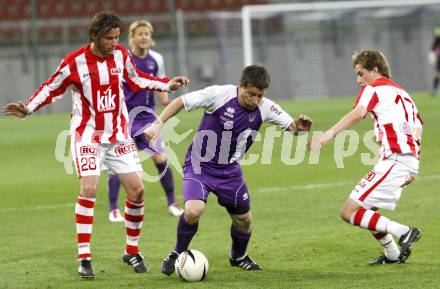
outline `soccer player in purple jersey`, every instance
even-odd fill
[[[270,77],[267,71],[263,66],[253,65],[245,68],[242,73],[238,86],[233,85],[211,86],[201,90],[192,92],[175,99],[163,112],[155,123],[146,130],[145,134],[153,143],[163,123],[176,114],[183,108],[189,112],[202,107],[205,111],[197,133],[186,155],[183,169],[184,173],[182,188],[185,202],[184,213],[180,218],[177,228],[177,242],[173,250],[166,256],[161,265],[161,272],[169,276],[174,270],[174,264],[179,254],[188,249],[190,243],[198,228],[198,222],[204,210],[210,191],[215,194],[220,205],[226,208],[231,217],[232,221],[230,232],[232,240],[232,245],[229,258],[231,266],[236,266],[246,270],[262,270],[261,266],[254,262],[246,253],[247,246],[251,236],[251,226],[250,197],[239,162],[252,143],[263,122],[273,123],[285,130],[294,132],[296,134],[300,131],[309,131],[312,123],[308,116],[301,116],[295,120],[280,108],[277,104],[265,97],[270,81]]]
[[[182,215],[183,210],[175,200],[174,183],[171,169],[164,154],[164,147],[162,139],[154,149],[148,142],[143,134],[142,128],[155,121],[155,105],[154,91],[143,90],[139,92],[134,92],[126,85],[124,85],[124,91],[127,108],[130,114],[130,118],[134,115],[134,119],[130,119],[131,126],[131,136],[135,142],[138,149],[152,155],[153,160],[160,176],[160,182],[166,194],[168,209],[171,215],[176,216]],[[152,38],[153,27],[150,22],[143,20],[139,20],[134,22],[130,25],[128,38],[131,49],[132,58],[138,69],[144,72],[157,77],[165,77],[164,61],[162,55],[151,49],[156,44]],[[117,204],[120,186],[120,182],[117,176],[109,173],[108,178],[109,204],[109,220],[112,222],[123,222],[124,220],[118,209]],[[158,92],[161,104],[165,106],[170,103],[167,92]]]

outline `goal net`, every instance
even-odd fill
[[[427,57],[432,41],[432,32],[439,20],[440,4],[439,0],[393,1],[369,1],[301,3],[245,6],[241,14],[221,13],[210,15],[217,32],[220,51],[221,71],[225,82],[236,83],[243,66],[259,62],[267,67],[272,76],[270,95],[277,98],[315,98],[352,95],[356,92],[355,77],[351,65],[351,57],[354,52],[367,48],[382,50],[390,62],[394,80],[401,83],[409,90],[429,90],[433,68],[429,66]]]

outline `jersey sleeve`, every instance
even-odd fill
[[[354,104],[353,108],[358,107],[356,106],[360,105],[366,108],[368,112],[371,112],[374,108],[378,102],[378,97],[373,86],[368,85],[363,87],[362,88],[359,92],[355,103]]]
[[[165,67],[164,60],[161,54],[158,54],[157,61],[158,66],[157,77],[163,78],[166,77]]]
[[[285,130],[289,127],[292,122],[294,121],[292,117],[287,113],[277,104],[271,100],[264,97],[259,105],[261,113],[263,122],[267,122],[276,125]]]
[[[168,83],[170,80],[164,76],[164,78],[154,77],[151,75],[143,72],[137,69],[128,51],[123,51],[124,63],[124,72],[123,76],[126,83],[133,92],[138,92],[142,89],[152,90],[159,91],[168,91],[169,89]]]
[[[219,87],[215,85],[215,86],[206,87],[205,89],[200,90],[188,93],[182,96],[183,101],[185,109],[189,112],[197,109],[202,108],[208,111],[213,111],[216,99],[219,94]]]
[[[70,78],[71,72],[69,66],[64,59],[63,59],[53,75],[44,83],[38,89],[31,97],[27,102],[26,105],[30,112],[31,113],[39,109],[44,106],[53,102],[58,99],[62,98],[63,95],[67,88],[72,84],[71,77]]]

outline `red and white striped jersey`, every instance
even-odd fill
[[[410,154],[419,158],[422,134],[422,127],[423,121],[420,116],[414,102],[408,93],[401,87],[388,78],[382,77],[369,85],[362,87],[357,97],[354,107],[358,105],[365,107],[368,111],[372,113],[377,140],[381,145],[380,152],[381,156],[386,157],[393,153],[406,154]]]
[[[70,134],[76,137],[77,141],[96,143],[112,143],[125,140],[129,137],[128,130],[128,114],[122,85],[125,81],[132,91],[137,91],[144,89],[162,91],[168,91],[168,78],[157,78],[137,70],[127,49],[120,45],[116,47],[113,54],[104,58],[97,57],[90,49],[90,44],[65,56],[56,71],[34,94],[29,100],[26,105],[32,112],[62,97],[67,90],[71,90],[73,102]]]

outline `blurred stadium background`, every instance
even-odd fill
[[[2,104],[18,99],[26,100],[34,91],[56,68],[62,56],[88,42],[88,27],[92,16],[100,10],[114,10],[122,17],[128,27],[130,22],[139,19],[146,19],[154,23],[157,46],[153,48],[164,55],[168,75],[187,75],[192,81],[191,90],[218,83],[235,83],[244,64],[241,10],[244,5],[294,3],[294,1],[242,0],[159,0],[101,1],[79,0],[0,0],[0,100]],[[430,88],[432,69],[428,64],[427,54],[430,48],[433,28],[437,24],[440,4],[422,5],[420,1],[414,1],[412,6],[337,9],[327,10],[304,10],[300,12],[290,12],[282,11],[252,14],[252,33],[253,61],[267,65],[273,79],[270,95],[275,98],[291,99],[333,97],[353,95],[356,91],[351,65],[351,56],[354,51],[369,48],[381,49],[389,57],[395,80],[404,84],[409,91],[424,91]],[[42,110],[44,112],[68,112],[71,108],[70,96]],[[122,44],[127,45],[126,33],[121,40]],[[346,1],[354,4],[360,1]]]
[[[398,1],[400,7],[384,7],[384,1],[363,1],[377,4],[375,8],[334,9],[330,0],[318,10],[313,10],[251,13],[253,55],[244,55],[241,10],[244,5],[287,4],[295,1],[240,0],[128,0],[124,1],[58,0],[0,0],[0,106],[15,100],[26,101],[34,91],[57,67],[62,56],[88,42],[88,27],[92,16],[98,11],[109,9],[116,11],[127,24],[136,19],[149,19],[155,27],[156,49],[164,55],[168,75],[185,74],[191,79],[190,91],[218,83],[235,83],[246,59],[265,64],[272,74],[271,97],[276,98],[292,116],[307,112],[314,120],[314,130],[327,128],[351,107],[357,88],[351,65],[351,54],[364,48],[382,49],[388,57],[396,81],[406,87],[415,100],[425,121],[421,168],[417,181],[406,190],[397,211],[385,214],[404,223],[419,226],[424,235],[407,265],[370,267],[366,262],[380,254],[379,246],[367,233],[348,226],[339,219],[338,210],[356,182],[369,168],[361,164],[359,154],[371,152],[362,145],[356,154],[346,159],[346,169],[336,169],[331,145],[322,151],[320,165],[309,165],[306,160],[297,166],[286,166],[281,159],[281,141],[276,139],[271,164],[260,162],[244,168],[252,198],[254,232],[249,250],[252,257],[264,266],[264,271],[254,274],[231,268],[227,261],[230,219],[212,197],[191,247],[202,251],[210,261],[210,272],[206,281],[195,285],[179,282],[176,275],[166,278],[159,272],[159,264],[174,242],[177,219],[169,216],[165,209],[163,193],[159,183],[146,183],[146,215],[141,246],[151,270],[147,276],[132,273],[121,262],[121,249],[125,241],[123,227],[107,222],[108,207],[103,174],[95,214],[93,246],[99,276],[92,282],[80,283],[76,274],[76,250],[73,208],[78,187],[76,175],[68,175],[54,155],[57,136],[68,127],[71,97],[66,96],[24,122],[8,116],[0,118],[0,273],[0,288],[58,288],[201,288],[205,289],[236,288],[440,288],[440,265],[438,207],[440,197],[438,193],[439,167],[440,118],[438,99],[429,96],[433,68],[427,58],[432,39],[432,32],[440,17],[440,0],[421,3],[428,0]],[[182,115],[177,131],[181,133],[196,128],[201,111]],[[172,146],[181,161],[192,138],[188,137],[182,143]],[[361,135],[371,129],[371,120],[356,126]],[[176,173],[176,197],[181,202],[181,181]],[[248,154],[261,152],[263,143],[257,141]],[[153,175],[155,168],[147,160],[143,168]],[[346,1],[354,6],[361,1]],[[126,33],[121,42],[127,46]]]

